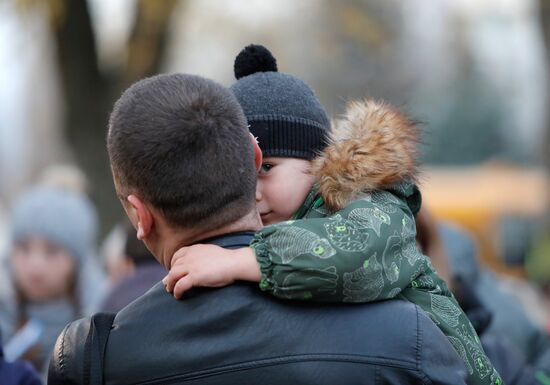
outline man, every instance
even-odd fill
[[[239,283],[220,289],[191,289],[182,301],[175,300],[160,283],[117,314],[106,346],[104,376],[106,384],[296,384],[406,383],[463,384],[465,369],[449,342],[431,321],[412,303],[393,301],[361,306],[322,306],[281,301],[264,295],[253,285]],[[246,121],[240,106],[229,90],[209,80],[194,75],[158,75],[141,81],[128,89],[117,102],[111,116],[108,137],[108,149],[117,193],[137,233],[160,263],[169,269],[174,252],[182,247],[196,243],[211,243],[229,248],[246,246],[262,224],[255,206],[256,170],[261,163],[261,152],[248,133]],[[84,342],[88,336],[89,320],[81,320],[68,325],[59,338],[50,365],[49,384],[79,384],[83,376]]]

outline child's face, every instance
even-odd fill
[[[264,225],[272,224],[290,219],[304,201],[314,182],[314,177],[309,174],[310,166],[310,162],[302,159],[294,158],[271,157],[263,159],[263,163],[258,175],[257,189],[256,195],[257,207]]]
[[[16,244],[12,253],[12,262],[14,270],[16,283],[20,290],[27,300],[32,301],[44,301],[59,298],[68,295],[74,274],[75,268],[75,261],[65,249],[42,238],[36,237],[30,237]]]

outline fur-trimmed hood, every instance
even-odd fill
[[[339,210],[344,207],[360,193],[389,188],[399,182],[406,181],[415,182],[417,177],[417,151],[419,139],[418,129],[408,116],[389,104],[370,99],[348,102],[344,117],[333,124],[328,146],[324,150],[313,162],[312,172],[319,183],[319,192],[330,210]]]

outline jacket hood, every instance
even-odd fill
[[[343,118],[333,123],[328,145],[313,162],[312,172],[319,183],[319,191],[329,209],[336,211],[341,209],[361,193],[390,188],[397,183],[405,181],[415,183],[417,179],[417,153],[419,134],[416,124],[405,114],[387,103],[370,99],[349,102]]]

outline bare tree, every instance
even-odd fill
[[[164,55],[171,13],[177,4],[177,0],[139,0],[136,9],[135,21],[127,46],[127,61],[125,67],[106,73],[100,70],[89,8],[86,0],[49,0],[48,4],[50,8],[51,24],[57,46],[57,50],[64,95],[66,102],[66,112],[64,127],[69,143],[74,149],[76,160],[90,178],[94,197],[101,213],[103,228],[118,220],[122,214],[113,189],[105,145],[105,139],[108,115],[114,101],[128,85],[141,78],[155,74],[159,71]]]

